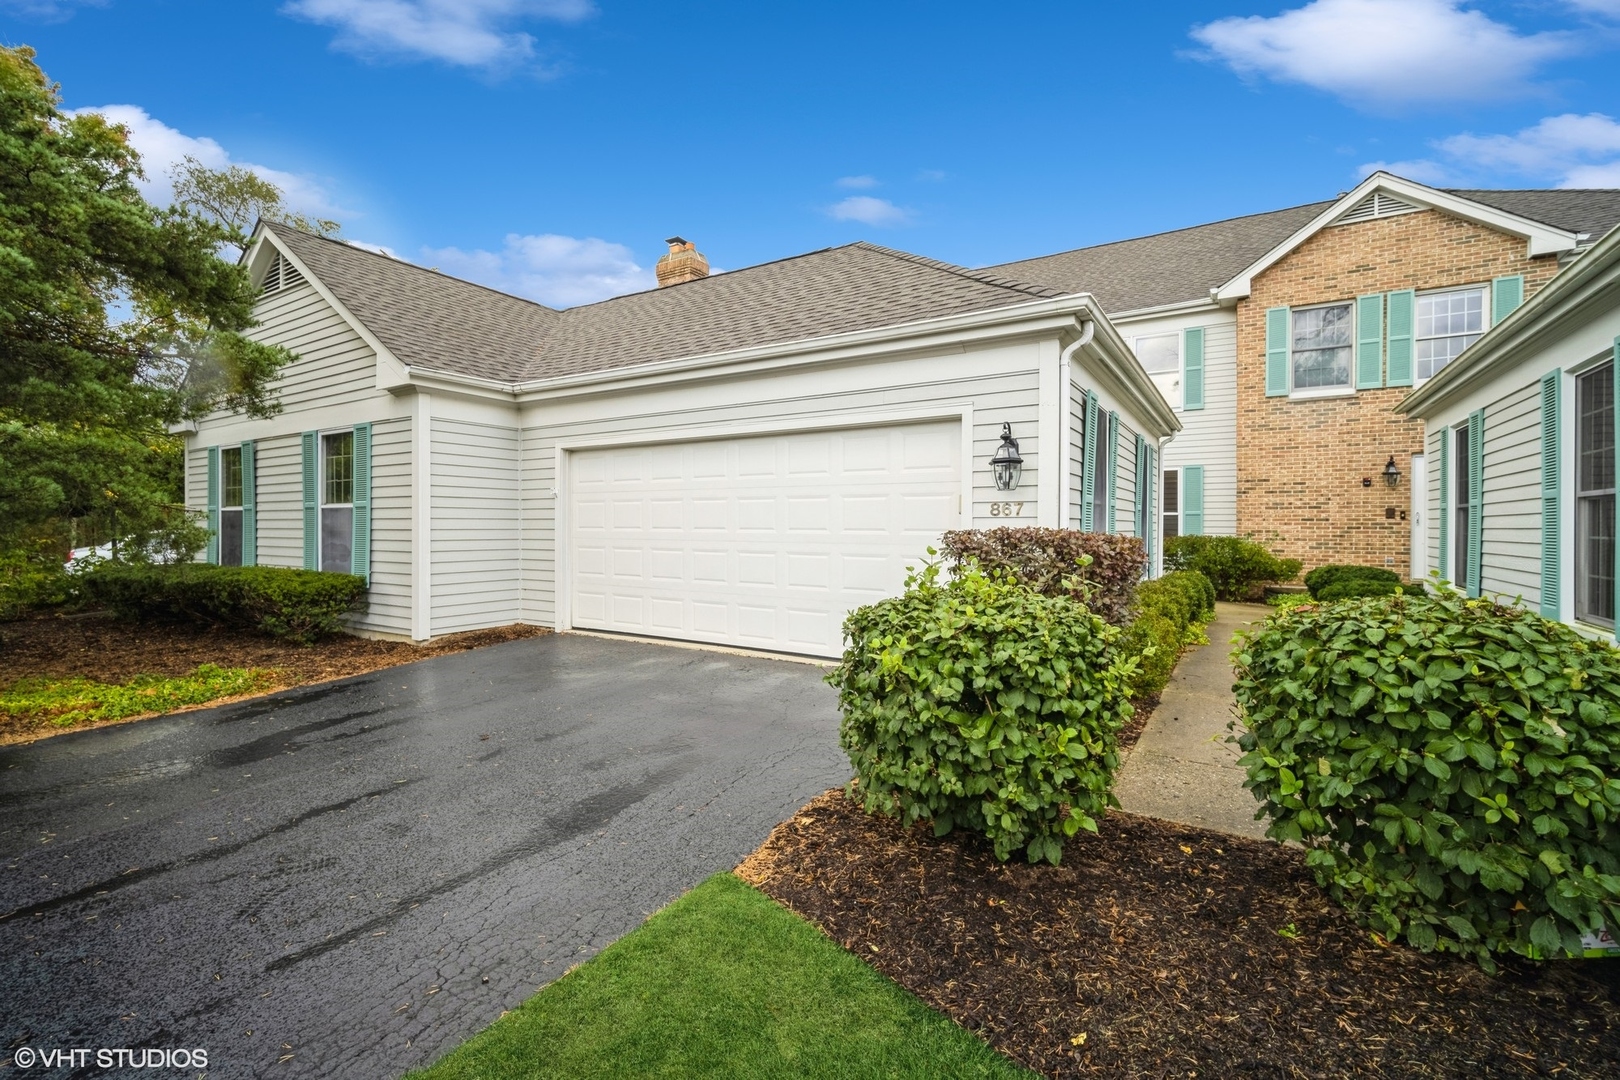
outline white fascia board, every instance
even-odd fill
[[[253,252],[256,256],[259,247],[268,241],[291,263],[316,290],[318,295],[335,309],[339,314],[374,352],[377,358],[377,373],[376,388],[383,390],[393,390],[410,382],[408,369],[330,290],[310,268],[276,237],[271,226],[261,223],[259,227],[259,235]],[[249,265],[257,270],[258,262],[250,258]]]
[[[1597,317],[1613,311],[1620,305],[1620,229],[1614,229],[1533,296],[1444,367],[1439,374],[1398,402],[1393,411],[1419,418],[1429,418],[1480,384],[1516,367]]]
[[[1222,305],[1212,296],[1185,301],[1110,313],[1109,318],[1117,326],[1128,323],[1147,320],[1170,315],[1194,313],[1205,310],[1212,311],[1222,311]]]
[[[1099,312],[1093,317],[1094,334],[1091,342],[1076,353],[1075,358],[1101,386],[1123,401],[1129,402],[1140,419],[1154,426],[1147,434],[1162,439],[1183,429],[1181,422],[1113,324]]]
[[[1253,278],[1279,261],[1320,230],[1331,225],[1375,190],[1384,190],[1406,201],[1443,212],[1527,240],[1527,258],[1573,251],[1578,245],[1578,235],[1385,172],[1380,171],[1371,175],[1291,236],[1212,293],[1216,300],[1234,301],[1249,296]]]
[[[405,382],[389,389],[396,392],[402,391],[407,387],[439,393],[498,402],[513,407],[517,401],[517,388],[514,384],[462,374],[439,372],[418,367],[402,367]]]

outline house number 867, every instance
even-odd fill
[[[991,502],[990,507],[990,515],[1006,517],[1021,515],[1024,502]]]

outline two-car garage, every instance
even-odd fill
[[[906,573],[946,531],[963,522],[964,478],[961,420],[951,420],[636,445],[577,448],[567,452],[565,577],[573,627],[834,657],[842,650],[841,626],[847,610],[898,593]]]

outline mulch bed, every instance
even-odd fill
[[[1299,850],[1116,812],[1102,821],[1099,835],[1068,843],[1062,867],[998,864],[982,839],[956,834],[937,841],[926,828],[907,833],[891,820],[869,817],[835,788],[807,805],[737,869],[740,875],[1009,1056],[1051,1077],[1620,1077],[1620,959],[1520,965],[1491,978],[1469,962],[1380,943],[1325,899],[1306,870]]]
[[[204,663],[230,668],[268,668],[279,675],[275,689],[347,677],[431,657],[544,634],[545,628],[517,625],[445,636],[423,645],[342,635],[304,646],[247,632],[197,626],[133,623],[94,616],[44,616],[0,625],[0,688],[22,678],[79,677],[117,684],[143,674],[183,677]],[[0,745],[25,741],[101,724],[84,724],[63,728],[46,721],[24,721],[0,717]]]

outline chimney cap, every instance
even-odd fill
[[[667,238],[665,242],[673,246],[684,246],[690,243],[680,236],[673,236],[668,238]]]

